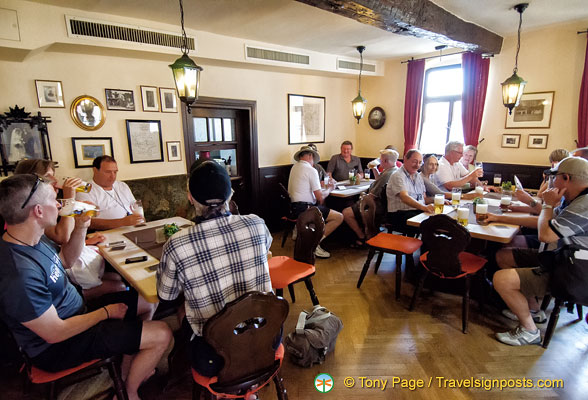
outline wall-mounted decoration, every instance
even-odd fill
[[[501,147],[506,148],[519,148],[520,144],[521,135],[519,134],[503,134],[502,136],[502,140]]]
[[[549,92],[526,93],[522,95],[519,105],[514,108],[512,114],[507,113],[505,127],[508,129],[533,128],[548,128],[550,127],[554,96],[555,91],[547,91]]]
[[[174,113],[178,113],[177,104],[176,89],[172,88],[163,88],[159,88],[160,95],[161,111],[163,112]]]
[[[92,163],[95,158],[100,156],[107,155],[114,157],[112,141],[112,138],[108,137],[94,137],[90,138],[80,137],[71,137],[74,156],[75,168],[88,168],[92,167]]]
[[[108,110],[134,111],[135,109],[134,95],[132,90],[110,89],[105,89],[106,106]]]
[[[325,142],[325,105],[326,101],[325,97],[299,95],[295,94],[288,94],[288,130],[289,134],[288,139],[288,144],[315,143],[321,143]]]
[[[30,112],[25,112],[25,108],[19,108],[16,104],[14,108],[9,108],[9,112],[0,115],[0,147],[1,171],[3,175],[8,175],[8,173],[14,171],[16,163],[24,158],[36,158],[51,159],[52,157],[48,135],[47,124],[51,122],[49,117],[43,117],[39,111],[36,116],[32,117]]]
[[[93,131],[101,128],[104,124],[106,119],[104,107],[96,98],[87,95],[83,95],[76,98],[71,104],[70,113],[75,124],[82,129]]]
[[[163,156],[161,124],[160,120],[126,120],[127,134],[129,149],[131,163],[158,162],[164,161]]]
[[[181,145],[180,141],[170,141],[166,142],[167,149],[167,153],[168,161],[180,161],[182,160],[181,151]]]
[[[386,115],[384,110],[380,107],[375,107],[369,112],[368,119],[369,125],[374,129],[380,129],[384,124],[386,119]]]
[[[159,112],[159,107],[157,91],[157,87],[147,86],[140,86],[141,92],[142,103],[143,111],[155,112]]]
[[[528,141],[527,148],[536,149],[545,149],[547,148],[548,136],[547,134],[530,134],[528,137]]]
[[[35,80],[38,102],[40,108],[65,108],[65,105],[63,95],[62,84],[60,81],[40,80]]]

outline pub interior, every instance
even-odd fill
[[[531,0],[523,14],[513,9],[518,1],[450,0],[383,2],[335,0],[183,0],[183,16],[192,60],[201,67],[198,98],[189,108],[178,98],[170,65],[181,55],[180,11],[178,1],[137,0],[80,2],[73,0],[0,0],[0,121],[1,181],[14,174],[16,162],[24,158],[45,158],[57,162],[55,177],[76,177],[91,183],[95,156],[111,155],[118,166],[117,180],[127,184],[135,198],[142,201],[147,228],[161,227],[163,218],[185,229],[195,216],[185,188],[191,191],[190,166],[198,159],[212,159],[228,173],[238,214],[261,216],[272,235],[271,258],[294,255],[296,245],[285,217],[283,185],[287,189],[294,158],[307,143],[313,143],[325,170],[332,155],[338,155],[347,140],[364,168],[391,144],[403,163],[410,148],[443,156],[446,142],[454,140],[478,147],[474,161],[483,163],[484,193],[516,177],[527,192],[536,196],[554,149],[574,150],[588,145],[588,8],[583,0],[560,2]],[[461,399],[584,398],[588,387],[588,319],[562,310],[549,346],[508,346],[496,340],[495,333],[510,330],[517,324],[500,313],[505,306],[485,273],[472,285],[467,334],[462,333],[462,284],[441,282],[434,292],[427,283],[413,310],[409,311],[420,269],[422,249],[405,256],[386,253],[356,287],[370,251],[343,221],[320,245],[331,257],[315,259],[312,283],[317,299],[344,322],[335,349],[322,363],[304,369],[285,357],[280,374],[290,399],[307,399],[325,397],[315,378],[324,372],[332,378],[332,394],[342,399],[373,398],[452,398]],[[476,111],[478,128],[462,126],[462,53],[470,50],[481,55],[487,66],[485,95]],[[152,377],[138,390],[141,398],[191,399],[193,382],[188,363],[183,370],[167,365],[173,341]],[[19,372],[22,362],[9,333],[2,326],[0,378],[4,399],[43,398],[43,389],[32,387],[25,392],[26,370]],[[60,387],[59,399],[112,398],[112,381],[106,371],[90,379]],[[162,252],[141,252],[140,237],[123,230],[105,236],[110,241],[126,240],[128,246],[118,255],[102,248],[107,263],[124,265],[125,258],[146,255],[147,265],[156,265]],[[306,285],[293,285],[296,301],[283,291],[289,307],[282,335],[295,331],[299,313],[314,306]],[[502,82],[512,74],[516,57],[519,75],[527,81],[520,107],[509,114],[503,103]],[[468,250],[489,259],[520,230],[516,224],[507,239],[493,240],[469,226],[472,239]],[[151,281],[132,285],[137,276],[119,271],[128,286],[150,302],[157,302],[155,267],[142,273]],[[346,189],[338,183],[325,203],[338,212],[355,202],[366,188]],[[409,60],[426,59],[419,89],[409,94]],[[367,106],[363,119],[354,118],[350,102],[358,95],[358,74]],[[180,329],[174,311],[154,313],[176,332]],[[276,397],[273,382],[259,390],[259,399]],[[473,387],[475,381],[495,382],[492,388]],[[549,323],[537,324],[543,338]],[[397,285],[397,268],[402,268],[402,285]],[[519,51],[516,30],[522,17]],[[547,320],[554,309],[553,300],[546,309]],[[493,236],[505,234],[507,222]]]

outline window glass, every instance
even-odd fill
[[[463,84],[462,77],[462,70],[460,66],[459,68],[453,68],[431,69],[428,75],[427,81],[426,94],[427,97],[435,97],[456,95],[461,96]]]
[[[424,118],[421,133],[420,149],[423,154],[428,153],[438,153],[443,154],[438,149],[444,149],[446,143],[447,131],[447,120],[450,103],[448,102],[436,102],[426,104],[423,113]]]
[[[223,122],[224,138],[225,141],[233,141],[234,139],[234,119],[230,118],[223,118]]]
[[[222,119],[220,118],[209,118],[208,121],[210,136],[210,141],[221,141],[223,140],[222,133]]]
[[[193,118],[194,141],[197,142],[208,142],[207,131],[206,118],[200,118],[194,117],[196,118]]]
[[[455,101],[453,104],[453,110],[452,121],[450,129],[449,141],[459,141],[463,142],[463,135],[462,118],[461,101]]]

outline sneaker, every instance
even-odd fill
[[[531,314],[534,322],[539,324],[544,323],[547,321],[546,313],[542,310],[535,311],[531,310]],[[508,318],[515,321],[518,321],[518,317],[509,309],[504,309],[502,312],[503,315]]]
[[[295,241],[296,241],[297,237],[297,226],[294,226],[292,233],[292,240]]]
[[[315,250],[315,256],[321,258],[328,258],[332,255],[331,254],[323,249],[322,249],[320,245],[317,245],[317,247]]]
[[[534,333],[527,330],[519,325],[514,329],[510,331],[501,333],[496,333],[496,337],[498,341],[513,346],[517,346],[535,344],[541,344],[541,336],[538,328]]]

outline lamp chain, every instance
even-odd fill
[[[181,49],[184,54],[188,54],[189,49],[188,48],[187,41],[187,37],[184,26],[184,15],[183,4],[182,0],[179,0],[180,10],[181,21],[182,35],[183,39],[182,42]]]
[[[359,85],[358,92],[361,93],[361,80],[363,65],[363,58],[362,51],[360,51],[360,66],[359,81]]]
[[[516,74],[518,70],[518,58],[520,47],[520,40],[522,21],[522,11],[519,11],[520,20],[519,21],[518,34],[517,47],[515,59],[515,66],[513,70],[514,73]]]

